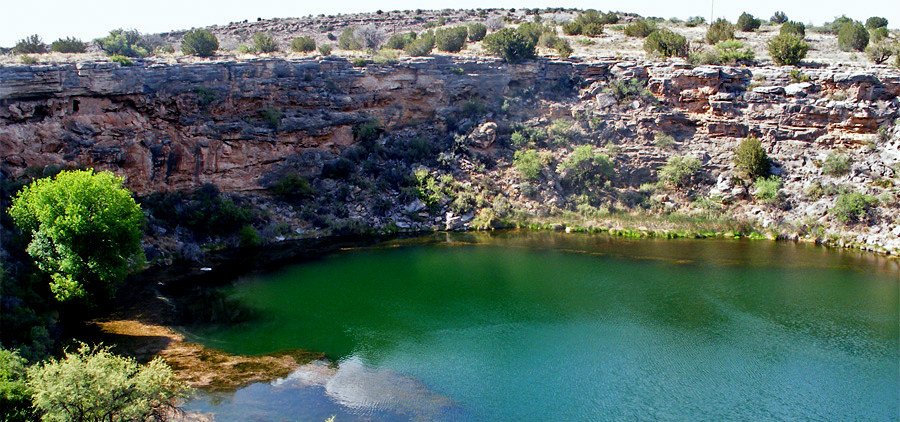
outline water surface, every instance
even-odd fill
[[[346,251],[264,273],[247,275],[222,291],[231,298],[256,311],[254,320],[238,324],[191,327],[186,334],[203,344],[237,354],[259,354],[297,347],[327,353],[337,364],[314,363],[277,382],[255,384],[230,394],[200,394],[188,405],[189,410],[211,413],[219,420],[322,420],[334,414],[339,420],[897,420],[900,413],[900,278],[896,260],[789,243],[709,240],[629,240],[597,236],[542,233],[496,235],[438,235]]]

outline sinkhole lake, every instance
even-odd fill
[[[229,393],[198,392],[187,405],[188,411],[212,414],[217,421],[274,420],[382,420],[766,420],[895,421],[900,413],[900,272],[897,259],[781,242],[734,240],[632,240],[590,235],[509,232],[492,235],[441,234],[346,250],[271,271],[248,274],[220,290],[226,297],[255,312],[253,319],[239,323],[195,326],[183,329],[192,340],[236,354],[260,354],[296,348],[325,352],[334,362],[314,362],[275,382],[257,383]]]

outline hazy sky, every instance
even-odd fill
[[[10,47],[18,40],[30,34],[37,33],[47,42],[66,36],[74,36],[87,41],[105,35],[108,31],[119,27],[132,28],[149,33],[220,24],[247,19],[282,17],[295,17],[322,13],[329,14],[391,10],[459,8],[496,8],[572,7],[635,12],[645,16],[680,17],[699,15],[710,18],[711,1],[653,0],[608,1],[604,0],[459,0],[448,2],[421,0],[389,0],[371,1],[349,0],[316,1],[304,0],[160,0],[150,1],[128,0],[9,0],[0,10],[0,46]],[[716,17],[725,17],[734,22],[741,12],[746,11],[758,17],[768,18],[777,10],[783,10],[792,20],[820,24],[842,14],[862,21],[873,15],[887,17],[891,28],[900,27],[900,8],[895,0],[877,1],[816,0],[769,0],[729,1],[717,0],[714,12]]]

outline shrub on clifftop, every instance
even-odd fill
[[[750,32],[755,30],[759,28],[761,24],[761,21],[750,14],[745,12],[740,15],[736,25],[738,29],[744,32]]]
[[[181,46],[182,52],[186,55],[193,55],[203,57],[213,56],[219,47],[218,39],[213,33],[207,30],[193,30],[186,33],[183,38]]]
[[[734,26],[726,20],[722,18],[718,19],[710,25],[705,36],[705,39],[708,43],[713,45],[721,41],[729,40],[734,38]]]
[[[149,53],[150,48],[148,44],[137,30],[116,29],[111,31],[107,37],[102,38],[95,40],[99,48],[108,55],[112,56],[116,55],[128,57],[146,57]]]
[[[854,21],[843,24],[838,32],[838,46],[843,51],[864,51],[869,41],[869,31],[859,22]]]
[[[687,42],[685,37],[674,32],[668,29],[663,28],[650,34],[645,40],[643,47],[648,54],[658,54],[663,57],[668,57],[677,56],[682,57],[687,56]]]
[[[808,44],[800,36],[793,34],[781,34],[769,40],[767,44],[770,56],[775,63],[779,65],[797,65],[806,55],[809,48]]]
[[[310,37],[302,36],[304,37],[298,37],[293,39],[290,46],[291,51],[296,52],[312,52],[316,50],[316,42]]]
[[[465,45],[468,34],[468,29],[463,26],[457,26],[459,27],[440,29],[436,30],[434,34],[435,41],[435,45],[440,51],[449,52],[459,52]]]
[[[534,57],[535,53],[535,42],[528,38],[520,34],[516,30],[509,28],[504,28],[488,35],[484,38],[483,45],[486,51],[493,55],[501,57],[509,63],[519,63],[523,61]]]
[[[36,54],[45,53],[47,50],[47,46],[43,42],[40,36],[35,34],[18,41],[13,50],[16,54]]]
[[[272,36],[267,33],[263,32],[259,32],[253,35],[252,41],[253,47],[253,51],[257,53],[269,53],[274,52],[278,50],[278,45]]]
[[[84,53],[87,48],[87,44],[73,37],[69,37],[65,38],[61,38],[51,43],[50,48],[51,51],[63,53]]]

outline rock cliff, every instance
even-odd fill
[[[559,210],[575,209],[576,195],[560,183],[553,169],[579,143],[603,147],[615,164],[615,175],[594,205],[665,212],[696,207],[696,199],[712,198],[730,214],[790,236],[835,234],[840,241],[895,252],[900,248],[896,187],[900,158],[900,138],[894,122],[900,115],[900,73],[886,69],[846,73],[839,67],[808,69],[792,76],[789,68],[692,67],[672,62],[607,61],[581,62],[539,60],[513,66],[495,60],[436,57],[404,60],[395,64],[354,67],[345,58],[265,59],[163,65],[143,61],[126,68],[112,62],[0,67],[0,163],[6,180],[39,175],[67,167],[92,167],[120,174],[137,194],[191,190],[212,183],[223,192],[243,196],[278,215],[266,217],[306,233],[311,226],[300,210],[306,205],[288,204],[271,194],[271,186],[288,172],[310,179],[316,192],[345,208],[339,217],[366,221],[372,225],[428,228],[465,227],[479,208],[511,208],[534,216],[551,217]],[[424,210],[395,183],[377,183],[397,165],[390,154],[378,151],[424,136],[431,144],[420,164],[410,163],[409,171],[422,167],[436,177],[444,173],[481,196],[468,210],[452,206],[461,191],[431,192],[442,198]],[[733,150],[747,136],[760,137],[773,161],[773,173],[782,177],[784,200],[777,206],[756,202],[733,176]],[[571,144],[547,144],[542,177],[534,183],[524,182],[514,167],[510,134],[524,127],[544,127],[559,119],[573,122]],[[647,194],[650,205],[631,204],[622,196],[656,180],[656,170],[672,155],[697,157],[703,166],[695,184],[686,191]],[[827,193],[829,186],[865,193],[880,198],[868,221],[848,226],[828,215],[838,195]],[[828,176],[821,167],[830,153],[847,158],[849,170]],[[610,90],[617,82],[635,80],[648,92],[625,98]],[[354,162],[353,176],[328,173],[340,159]],[[809,194],[812,186],[825,186],[825,195]],[[369,123],[376,132],[366,135],[359,131]],[[823,227],[824,233],[809,234],[811,226]],[[670,145],[661,145],[659,138],[671,137]],[[312,213],[323,213],[321,199]],[[337,199],[331,192],[347,186]],[[539,193],[522,192],[525,184]]]

